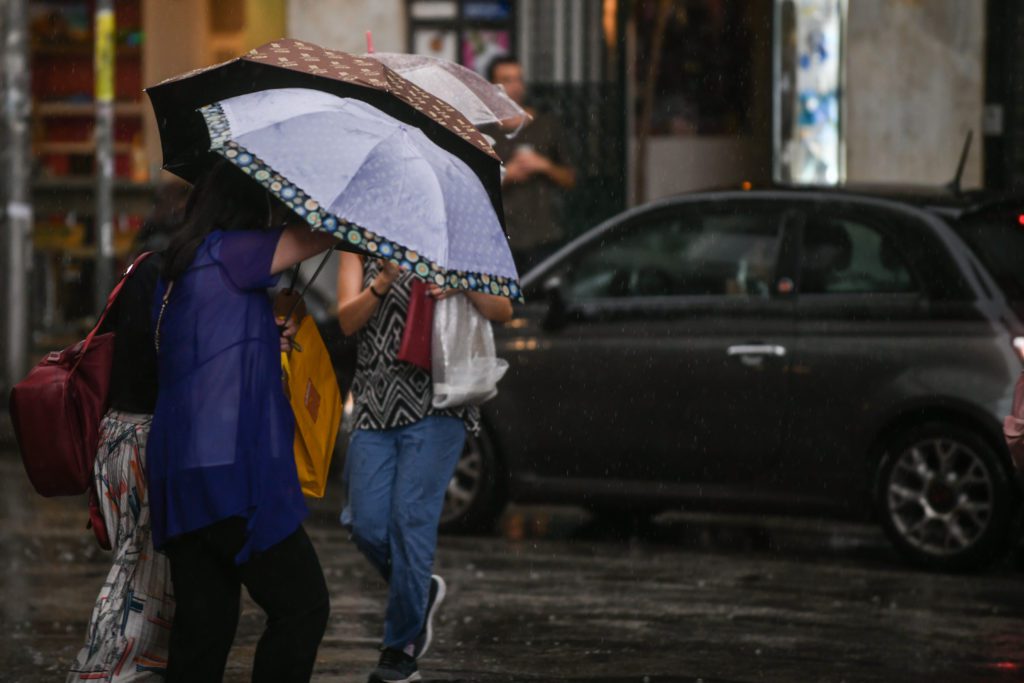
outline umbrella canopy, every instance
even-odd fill
[[[160,133],[165,169],[192,182],[210,162],[206,127],[197,109],[214,102],[249,93],[276,88],[309,88],[363,101],[405,123],[418,128],[433,142],[462,160],[481,180],[502,222],[500,161],[482,134],[456,109],[402,77],[378,61],[324,48],[305,41],[283,39],[260,46],[243,56],[218,65],[176,76],[146,90],[153,106]]]
[[[509,97],[501,86],[491,83],[474,71],[466,67],[442,58],[420,55],[396,53],[368,53],[364,58],[377,60],[427,92],[449,103],[476,126],[525,120],[528,116],[524,109]]]
[[[341,98],[314,89],[273,89],[235,97],[201,108],[200,113],[208,131],[211,152],[223,157],[268,189],[313,228],[330,232],[354,249],[395,263],[440,286],[477,291],[519,299],[521,295],[514,263],[498,217],[479,178],[460,158],[434,144],[423,132],[357,99]]]

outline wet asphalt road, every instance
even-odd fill
[[[500,536],[442,538],[436,569],[449,580],[449,599],[441,613],[436,644],[421,666],[426,681],[522,682],[701,681],[705,683],[839,681],[978,682],[1024,681],[1024,573],[1011,561],[978,576],[946,576],[923,573],[901,566],[875,529],[823,521],[665,514],[650,526],[615,529],[573,509],[517,508],[504,517]],[[14,455],[0,455],[0,620],[0,682],[19,683],[62,682],[64,668],[81,645],[90,608],[109,565],[84,528],[84,501],[39,498],[32,492]],[[375,662],[383,609],[384,587],[334,523],[336,500],[318,502],[308,527],[319,551],[332,593],[333,613],[314,678],[317,683],[362,681]],[[261,622],[260,611],[247,601],[225,681],[245,682]]]

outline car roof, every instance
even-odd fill
[[[845,198],[881,199],[903,204],[954,220],[982,211],[1001,206],[1018,206],[1024,208],[1024,195],[984,189],[958,191],[946,186],[938,186],[903,184],[850,184],[839,186],[793,186],[777,184],[745,191],[752,195],[768,197],[782,193],[789,195],[806,195],[818,198],[826,197]],[[699,192],[676,195],[678,197],[696,197],[707,192]],[[737,191],[736,187],[725,191]]]

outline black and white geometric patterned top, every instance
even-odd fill
[[[440,410],[432,408],[433,391],[431,374],[415,366],[397,359],[404,330],[413,277],[410,272],[403,270],[381,301],[368,323],[357,333],[357,365],[352,387],[355,403],[355,428],[373,430],[388,429],[412,424],[430,415],[439,415],[461,418],[466,424],[467,430],[474,433],[480,429],[480,411],[476,405]],[[364,288],[370,285],[381,269],[378,259],[365,259],[364,264]]]

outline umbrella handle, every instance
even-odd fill
[[[285,318],[285,322],[293,315],[299,303],[306,293],[311,285],[316,279],[326,265],[333,251],[329,249],[321,261],[314,274],[306,284],[289,311]],[[297,265],[293,275],[293,280],[290,288],[293,292],[297,282],[300,265]],[[283,329],[285,325],[280,325],[278,329]]]

